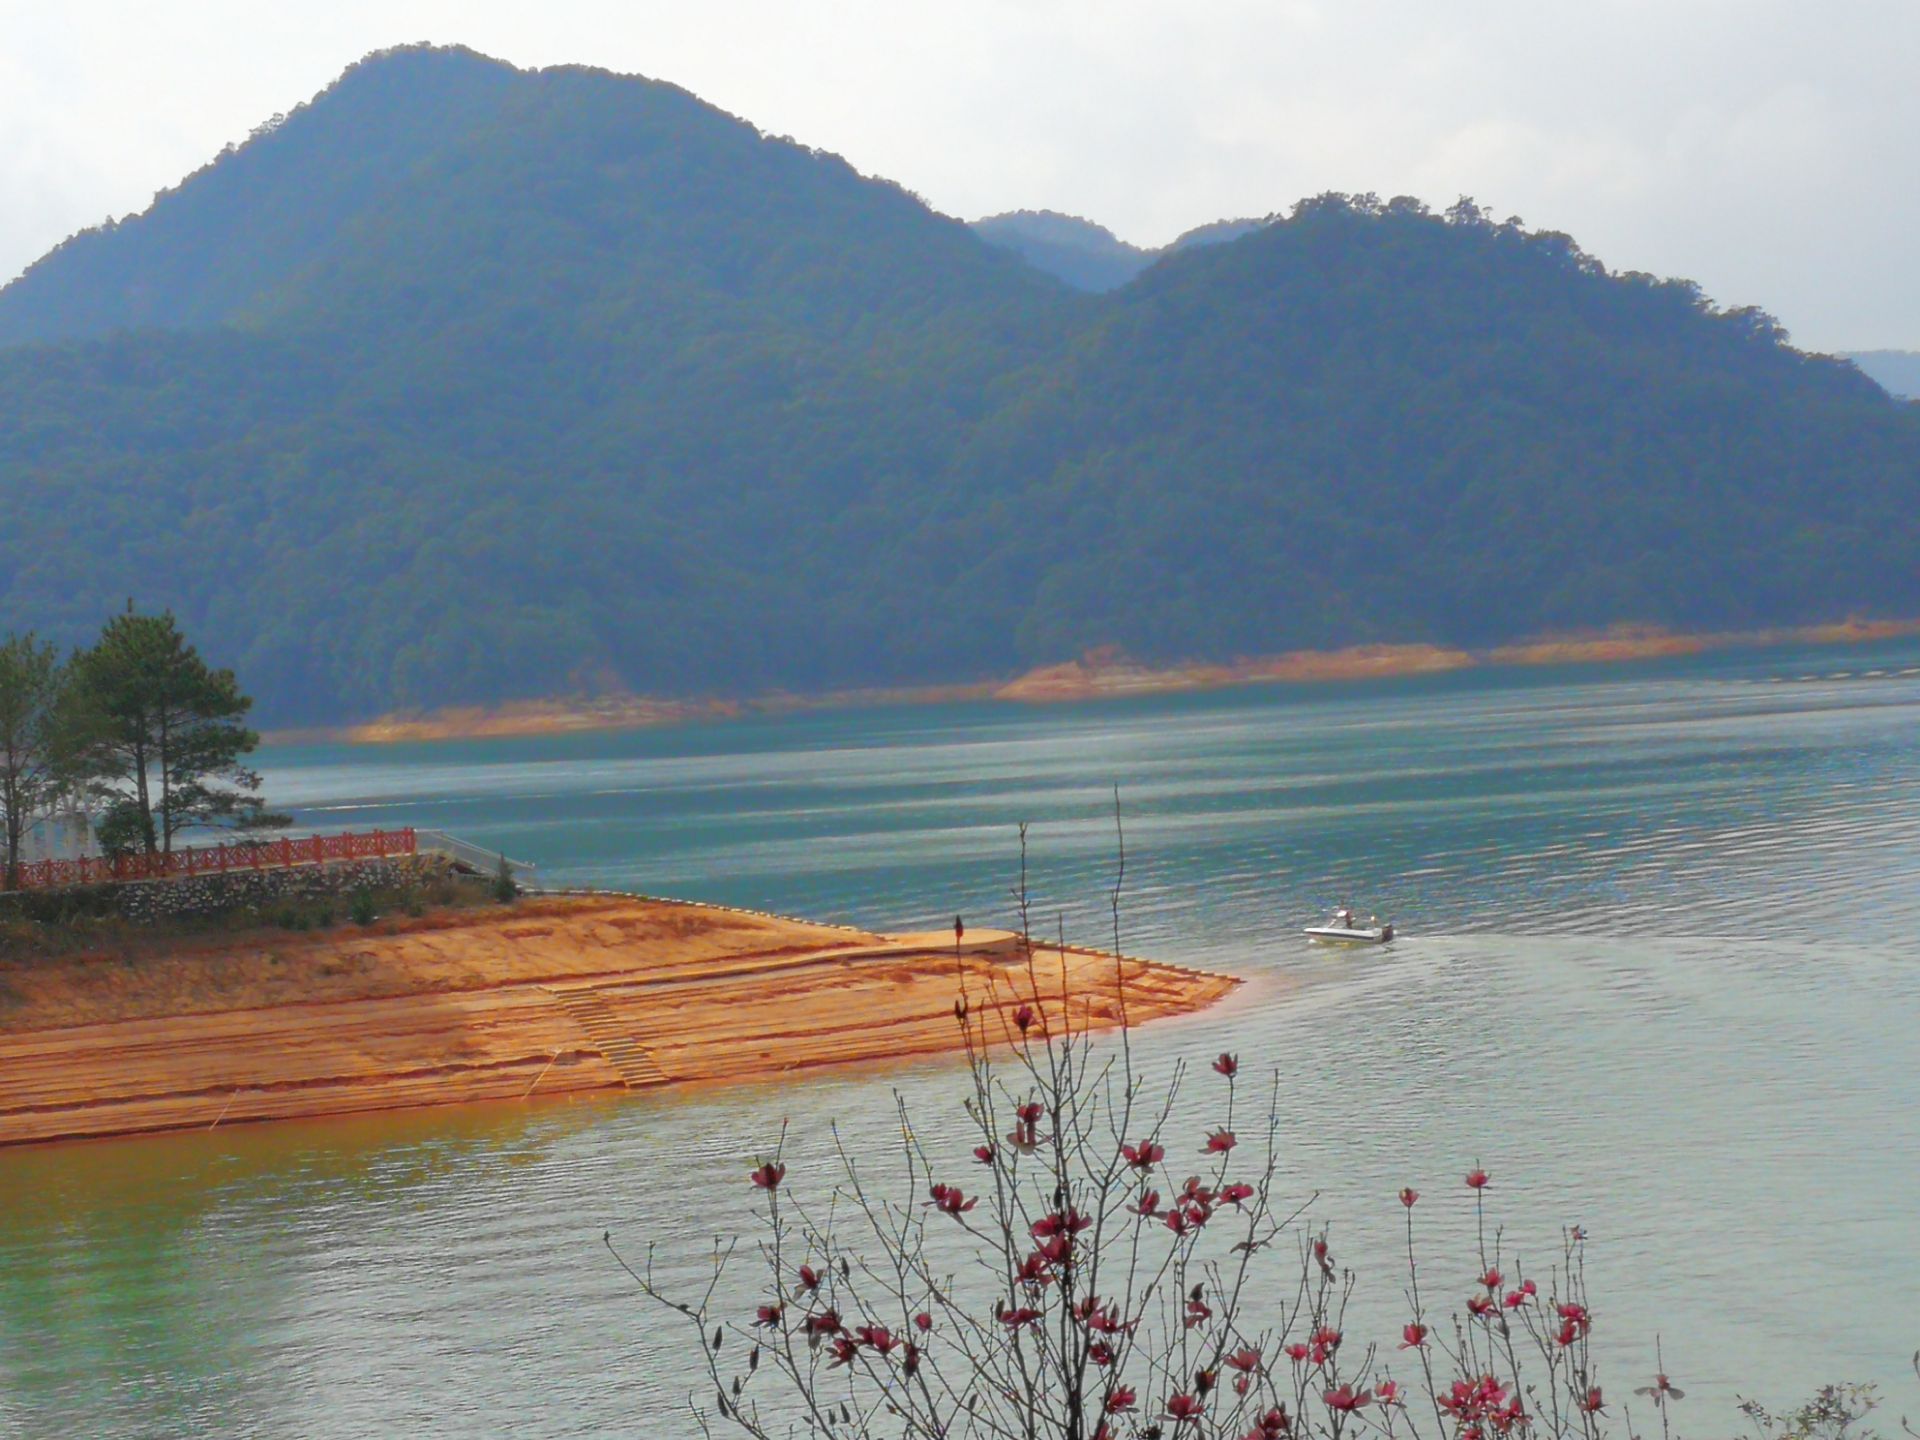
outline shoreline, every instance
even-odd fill
[[[6,966],[0,980],[0,1147],[502,1099],[775,1078],[822,1066],[931,1058],[963,1049],[953,1009],[960,990],[993,1038],[1013,1036],[1011,1012],[1025,1001],[1081,1030],[1129,1026],[1206,1009],[1242,983],[1234,977],[1070,946],[1035,946],[1039,996],[1012,932],[891,935],[705,904],[602,893],[527,897],[511,908],[446,912],[315,934],[265,931],[208,944],[178,944],[131,967],[103,954]]]
[[[779,692],[750,699],[676,700],[629,695],[536,699],[485,706],[448,707],[426,713],[394,713],[360,724],[270,731],[268,743],[343,743],[369,745],[466,739],[524,737],[628,730],[845,708],[986,701],[1029,704],[1068,703],[1277,683],[1305,684],[1443,673],[1461,670],[1584,664],[1616,664],[1733,649],[1859,644],[1920,634],[1920,619],[1863,621],[1724,632],[1672,632],[1653,627],[1622,625],[1596,632],[1542,637],[1480,650],[1425,644],[1373,644],[1330,650],[1302,650],[1230,661],[1144,665],[1110,648],[1005,679],[950,684],[852,689],[809,695]]]

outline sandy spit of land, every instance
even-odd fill
[[[1224,662],[1193,661],[1155,667],[1139,663],[1108,647],[1077,659],[1037,668],[1015,678],[949,685],[842,691],[809,696],[781,693],[745,700],[672,700],[616,694],[521,701],[490,708],[466,707],[388,716],[351,727],[277,732],[268,738],[281,742],[327,740],[367,743],[533,735],[621,729],[823,709],[983,700],[1031,703],[1082,701],[1263,683],[1300,683],[1423,674],[1479,667],[1611,663],[1693,654],[1719,649],[1796,644],[1850,644],[1920,633],[1920,620],[1846,621],[1830,624],[1734,632],[1678,633],[1640,625],[1620,625],[1597,631],[1542,637],[1480,651],[1423,644],[1374,644],[1334,650],[1304,650]]]
[[[934,1055],[960,1047],[953,1006],[964,985],[972,1015],[1004,1038],[1013,1007],[1036,998],[1051,1023],[1104,1028],[1155,1019],[1205,1008],[1238,984],[1233,978],[1075,949],[1040,951],[1030,971],[1014,935],[972,931],[958,950],[950,934],[892,936],[694,904],[611,896],[525,898],[511,910],[471,910],[303,936],[269,932],[138,956],[91,956],[0,965],[0,1145],[611,1088],[770,1077],[816,1065]]]

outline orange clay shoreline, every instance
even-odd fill
[[[202,945],[181,941],[134,956],[96,955],[0,964],[0,1146],[452,1103],[770,1077],[827,1064],[934,1056],[963,1048],[954,1005],[962,991],[989,1038],[1011,1037],[1011,1010],[1036,998],[1049,1024],[1100,1029],[1199,1011],[1237,986],[1236,978],[1071,947],[1037,949],[1031,971],[1016,936],[1004,931],[895,935],[684,902],[612,894],[527,897],[512,908],[452,911],[311,935],[265,931]]]
[[[1377,644],[1322,651],[1309,650],[1219,663],[1199,661],[1156,667],[1134,662],[1113,648],[1093,651],[1081,659],[1035,669],[1013,679],[949,685],[840,691],[811,696],[780,693],[749,700],[675,700],[620,694],[527,700],[490,707],[451,707],[419,714],[395,714],[348,727],[278,732],[268,738],[278,741],[333,740],[370,744],[614,730],[833,708],[987,700],[1028,703],[1055,703],[1270,683],[1305,683],[1416,675],[1485,667],[1616,663],[1696,654],[1720,649],[1790,645],[1853,644],[1920,634],[1920,620],[1844,621],[1831,624],[1750,631],[1684,634],[1643,626],[1615,626],[1600,632],[1534,639],[1485,650],[1468,650],[1424,644]]]

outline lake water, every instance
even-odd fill
[[[1038,909],[1086,940],[1105,941],[1114,784],[1122,787],[1129,851],[1126,948],[1241,974],[1252,982],[1215,1011],[1141,1032],[1138,1052],[1149,1071],[1226,1049],[1281,1075],[1285,1180],[1363,1276],[1353,1331],[1398,1337],[1397,1188],[1413,1182],[1439,1249],[1465,1237],[1471,1214],[1459,1177],[1476,1157],[1488,1167],[1510,1247],[1544,1265],[1563,1223],[1585,1224],[1610,1394],[1643,1382],[1659,1332],[1692,1434],[1730,1432],[1735,1392],[1788,1401],[1831,1379],[1882,1380],[1893,1412],[1920,1410],[1909,1361],[1920,1334],[1920,645],[1732,655],[1608,670],[1525,671],[1030,709],[986,705],[835,713],[622,735],[373,748],[283,747],[264,756],[271,797],[317,825],[433,825],[537,863],[546,879],[707,899],[888,928],[1008,922],[1020,820],[1027,820]],[[716,1091],[459,1109],[0,1153],[0,1436],[681,1436],[687,1365],[598,1245],[605,1228],[635,1251],[655,1237],[688,1279],[709,1239],[747,1214],[746,1168],[788,1117],[797,1179],[818,1159],[820,1122],[836,1117],[859,1144],[895,1138],[892,1091],[903,1090],[934,1145],[958,1133],[954,1069],[939,1063]],[[1346,897],[1392,910],[1406,937],[1385,951],[1328,955],[1296,939],[1299,924]],[[1427,1282],[1465,1298],[1471,1258],[1458,1247]]]

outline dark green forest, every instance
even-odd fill
[[[373,56],[124,223],[77,235],[0,293],[0,625],[76,644],[130,596],[178,615],[217,663],[238,668],[274,725],[614,686],[655,694],[733,694],[994,676],[1110,643],[1150,661],[1379,640],[1475,643],[1614,621],[1720,627],[1920,613],[1920,417],[1842,361],[1797,352],[1764,312],[1718,309],[1690,283],[1609,272],[1566,237],[1406,200],[1321,196],[1219,243],[1179,245],[1106,294],[1086,293],[835,157],[759,131],[671,85],[577,68],[523,72],[465,51],[412,48]]]

